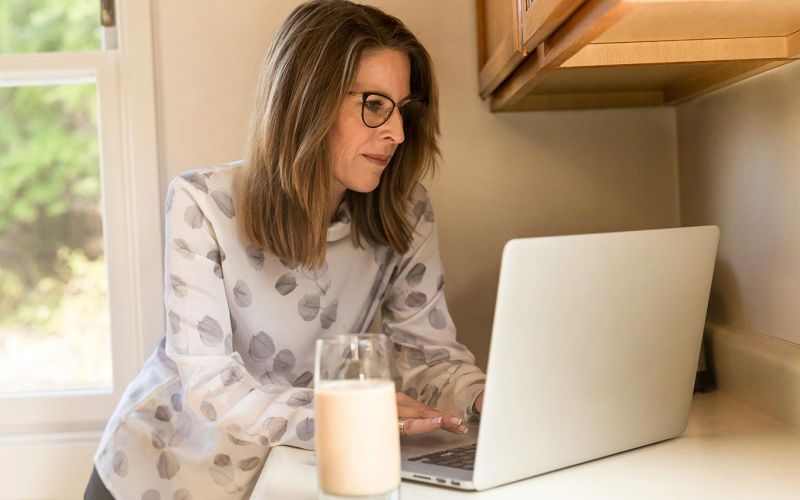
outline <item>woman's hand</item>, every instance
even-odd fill
[[[450,414],[446,414],[434,408],[428,406],[414,399],[402,392],[396,392],[396,398],[398,409],[398,416],[401,421],[405,420],[404,431],[406,435],[413,436],[424,434],[438,429],[442,429],[455,434],[463,434],[467,432],[467,427],[463,426],[463,422],[461,417]]]

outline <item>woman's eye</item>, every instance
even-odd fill
[[[368,101],[364,104],[369,111],[376,112],[380,111],[383,107],[383,103],[380,101]]]

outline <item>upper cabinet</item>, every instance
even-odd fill
[[[480,76],[480,95],[490,99],[492,111],[512,111],[661,105],[681,102],[783,64],[800,57],[800,0],[477,0]]]

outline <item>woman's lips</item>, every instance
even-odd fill
[[[390,156],[370,155],[365,154],[361,156],[363,156],[370,161],[376,164],[381,166],[385,166],[387,164],[391,157]]]

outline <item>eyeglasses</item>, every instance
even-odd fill
[[[404,102],[398,105],[389,97],[379,93],[373,92],[355,92],[351,91],[349,94],[362,97],[362,120],[367,127],[372,128],[377,128],[384,124],[391,116],[395,108],[399,108],[404,124],[420,118],[427,107],[426,101],[418,98],[411,98]]]

